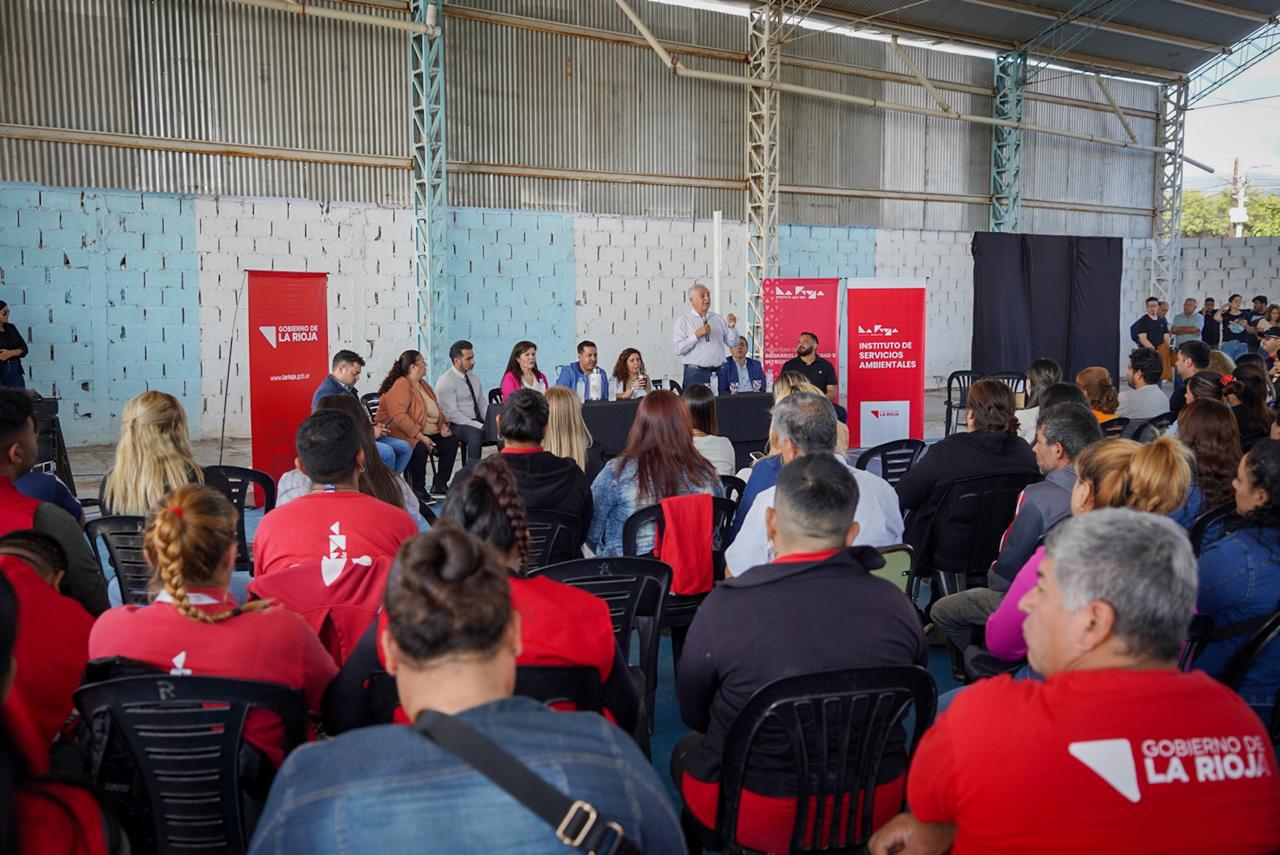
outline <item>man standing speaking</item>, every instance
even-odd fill
[[[711,385],[712,378],[724,364],[726,347],[731,348],[737,343],[736,318],[732,313],[723,318],[718,314],[710,311],[711,295],[705,286],[698,284],[690,288],[688,293],[691,311],[677,318],[673,334],[673,349],[683,364],[682,385],[703,384]]]

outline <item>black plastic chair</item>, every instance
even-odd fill
[[[501,405],[503,402],[502,393],[500,388],[496,388],[494,389],[490,389],[487,394],[487,400],[489,405]]]
[[[536,509],[527,511],[527,525],[530,537],[530,563],[525,570],[575,558],[581,556],[580,520],[571,514],[543,509]]]
[[[284,729],[284,749],[287,754],[305,739],[306,707],[299,693],[282,685],[208,677],[157,675],[130,677],[81,687],[74,695],[77,710],[96,732],[95,722],[107,719],[125,741],[150,803],[157,853],[189,852],[196,849],[229,853],[245,853],[253,830],[242,806],[241,742],[246,717],[251,707],[278,714]]]
[[[134,605],[148,605],[151,599],[149,587],[152,575],[143,555],[143,533],[146,518],[135,516],[106,516],[86,523],[85,532],[101,567],[102,560],[98,550],[98,538],[102,539],[106,545],[108,561],[118,579],[123,603]]]
[[[996,380],[1005,384],[1015,396],[1020,393],[1025,397],[1027,389],[1027,378],[1025,374],[1021,372],[1005,371],[985,375],[984,379]]]
[[[906,474],[924,452],[926,445],[923,441],[914,439],[901,439],[876,446],[863,451],[858,457],[855,463],[855,469],[867,470],[872,460],[880,460],[881,476],[891,485],[896,485]]]
[[[249,488],[253,487],[260,491],[264,504],[264,514],[276,508],[277,488],[273,479],[267,474],[258,470],[241,467],[216,465],[204,468],[206,484],[218,490],[227,498],[238,512],[237,528],[238,548],[236,570],[253,573],[252,555],[247,538],[245,523],[245,512],[249,505]]]
[[[1236,507],[1234,501],[1230,501],[1202,513],[1196,517],[1189,532],[1189,536],[1196,558],[1200,556],[1204,547],[1208,545],[1204,542],[1209,529],[1216,525],[1223,524],[1235,513]]]
[[[1195,661],[1213,639],[1215,622],[1212,617],[1206,614],[1194,614],[1189,624],[1186,641],[1179,656],[1178,663],[1179,670],[1186,672],[1191,670]]]
[[[515,695],[532,698],[549,706],[568,704],[580,711],[600,712],[603,708],[601,681],[595,668],[583,666],[562,667],[548,666],[521,666],[516,669]]]
[[[671,581],[671,568],[665,563],[654,559],[633,557],[611,558],[597,557],[566,562],[530,571],[529,576],[541,576],[576,587],[604,600],[608,606],[617,644],[624,660],[629,662],[633,630],[639,633],[639,662],[645,685],[646,708],[651,726],[656,692],[658,653],[661,621]]]
[[[668,382],[670,391],[671,391],[678,395],[682,395],[683,391],[682,384],[673,379],[669,379]]]
[[[930,525],[926,547],[919,558],[917,571],[909,590],[913,602],[918,600],[920,579],[927,574],[933,586],[933,599],[975,586],[985,586],[987,570],[998,554],[1002,536],[1015,515],[1019,495],[1025,487],[1040,479],[1036,473],[1008,473],[957,480],[949,486]]]
[[[725,498],[735,503],[735,505],[739,504],[746,487],[745,481],[735,476],[729,475],[721,475],[721,482],[724,489]]]
[[[1218,678],[1221,682],[1237,692],[1250,671],[1263,651],[1280,637],[1280,609],[1276,609],[1267,620],[1231,658]],[[1268,726],[1268,733],[1274,746],[1280,746],[1280,692],[1277,692],[1276,705]]]
[[[672,636],[673,665],[678,665],[685,635],[696,611],[707,593],[688,595],[668,594],[664,602],[656,634],[670,628]],[[728,535],[737,506],[727,499],[712,496],[713,508],[712,556],[713,562],[713,583],[724,578],[725,563],[724,552],[728,542]],[[655,526],[655,543],[660,542],[666,524],[659,504],[635,511],[624,523],[623,538],[623,555],[637,557],[652,557],[652,552],[641,555],[637,552],[636,541],[640,530],[649,525]]]
[[[380,393],[367,393],[360,396],[360,401],[368,413],[371,421],[375,422],[380,402]]]
[[[962,420],[955,418],[955,413],[963,413],[967,408],[967,396],[970,388],[975,381],[983,378],[983,372],[968,370],[951,372],[947,381],[947,396],[944,406],[944,436],[948,436],[954,432],[958,432],[963,425]]]
[[[935,716],[937,689],[931,674],[916,665],[819,672],[782,678],[757,690],[738,713],[725,739],[715,832],[707,832],[703,844],[721,853],[748,852],[735,841],[743,784],[765,734],[776,744],[779,729],[788,737],[791,747],[790,765],[795,769],[796,811],[789,853],[861,851],[872,832],[876,788],[890,739],[913,710],[914,722],[907,748],[909,757]],[[686,810],[686,826],[696,825]],[[839,806],[848,802],[847,814]],[[827,801],[837,808],[828,812]]]
[[[1130,419],[1123,417],[1115,417],[1099,424],[1105,438],[1123,437],[1131,421]]]
[[[1175,418],[1170,412],[1143,421],[1131,422],[1124,434],[1124,438],[1130,438],[1143,443],[1152,442],[1164,433],[1170,426]]]

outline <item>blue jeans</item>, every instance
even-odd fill
[[[376,441],[379,455],[383,463],[397,475],[402,474],[407,466],[413,450],[413,446],[407,442],[391,436],[383,436]]]
[[[25,378],[20,359],[13,358],[0,363],[0,387],[4,387],[20,389],[25,389]]]
[[[1224,341],[1219,349],[1233,360],[1237,359],[1242,355],[1248,352],[1247,344],[1243,341],[1235,340],[1230,341]]]
[[[682,387],[687,388],[692,385],[701,384],[710,386],[714,389],[718,389],[718,371],[705,369],[700,367],[686,364],[683,368]]]

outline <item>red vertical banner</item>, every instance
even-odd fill
[[[851,447],[869,447],[902,438],[924,439],[925,291],[923,280],[848,279],[847,296],[847,408]]]
[[[296,428],[310,414],[312,394],[329,371],[327,312],[327,273],[248,271],[248,328],[252,466],[276,479],[294,466]]]
[[[766,279],[763,288],[763,312],[764,342],[762,360],[766,376],[775,378],[786,361],[796,356],[796,344],[800,334],[807,331],[816,334],[819,340],[818,354],[831,361],[838,374],[841,357],[839,350],[839,289],[841,280],[837,278],[809,279]]]

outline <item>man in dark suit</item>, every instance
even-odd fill
[[[764,391],[766,386],[762,362],[747,356],[747,338],[740,336],[719,373],[719,392],[724,395],[733,392],[732,385],[736,383],[736,392]]]

